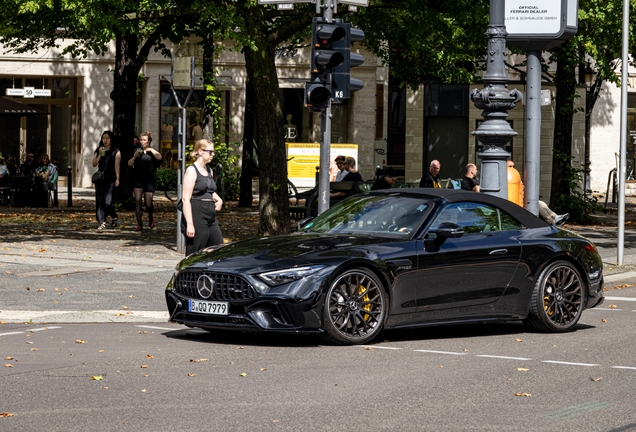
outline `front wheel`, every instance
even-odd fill
[[[368,269],[360,268],[347,271],[337,277],[331,285],[325,298],[323,314],[324,330],[323,338],[331,342],[343,345],[353,345],[366,343],[374,338],[381,330],[387,315],[388,307],[388,297],[378,277]]]
[[[571,263],[564,261],[558,261],[548,266],[541,274],[535,285],[532,297],[529,314],[524,323],[529,327],[535,330],[549,332],[566,332],[572,330],[581,317],[585,302],[585,286],[578,271]]]

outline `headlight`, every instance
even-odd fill
[[[257,275],[270,286],[277,286],[297,280],[314,273],[322,269],[327,266],[321,265],[311,266],[299,267],[263,273]]]

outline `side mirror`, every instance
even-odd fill
[[[448,222],[444,222],[439,225],[438,226],[435,232],[438,238],[457,238],[463,236],[464,232],[463,228],[456,224]]]

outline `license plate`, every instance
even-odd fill
[[[188,300],[188,311],[198,313],[214,315],[229,315],[229,309],[228,302],[210,301]]]

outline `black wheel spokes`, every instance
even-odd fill
[[[544,306],[547,317],[555,324],[563,326],[567,325],[577,318],[582,309],[582,288],[580,280],[575,271],[568,267],[558,267],[553,270],[551,274],[547,277],[544,287]]]
[[[329,303],[329,312],[331,321],[338,330],[348,337],[364,337],[377,326],[383,312],[383,303],[380,288],[373,280],[364,274],[352,273],[336,283],[331,293]]]

